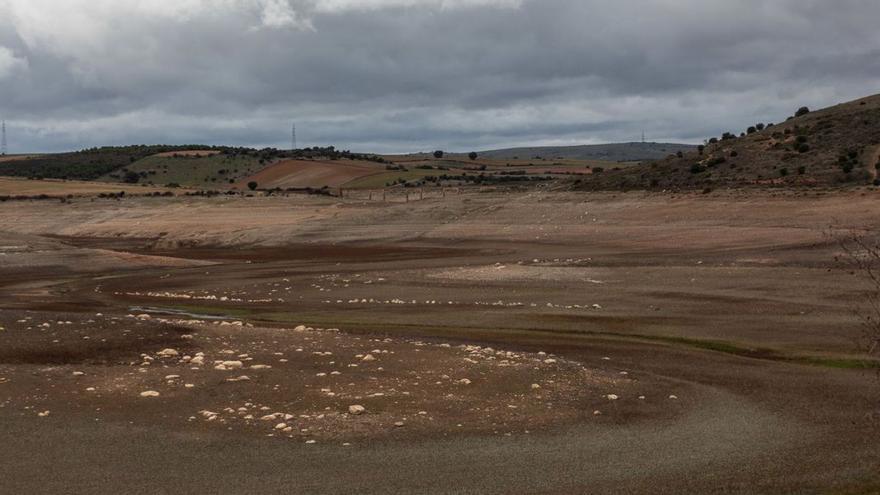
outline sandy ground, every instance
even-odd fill
[[[722,193],[713,195],[587,194],[535,192],[466,194],[402,204],[306,197],[266,198],[152,198],[60,204],[12,202],[0,205],[0,437],[8,447],[0,453],[0,474],[12,491],[90,493],[112,491],[161,492],[584,493],[869,493],[880,489],[877,409],[880,387],[872,371],[857,368],[859,327],[850,312],[864,290],[859,278],[837,268],[830,231],[875,231],[878,220],[869,215],[877,193]]]

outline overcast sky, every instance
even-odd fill
[[[439,149],[464,151],[521,145],[576,144],[638,140],[643,129],[649,140],[692,142],[761,121],[779,121],[802,105],[820,107],[880,92],[880,2],[874,0],[143,0],[0,0],[0,118],[7,119],[10,152],[67,150],[106,144],[157,143],[194,143],[289,147],[290,122],[296,121],[300,146],[329,145],[361,151],[398,152]]]

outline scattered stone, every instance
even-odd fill
[[[472,383],[471,380],[470,380],[466,378],[463,378],[459,380],[458,379],[456,383],[462,385],[469,385]]]
[[[242,361],[223,361],[215,365],[214,369],[223,371],[228,370],[233,370],[241,369],[245,366]]]
[[[375,361],[377,359],[371,354],[366,354],[362,359],[362,361],[367,362]]]
[[[175,349],[167,348],[157,353],[157,356],[167,358],[175,357],[179,356],[179,352]]]
[[[361,405],[350,405],[348,409],[349,413],[353,415],[360,415],[365,413],[366,411],[365,407]]]
[[[148,398],[159,397],[160,393],[156,391],[148,390],[150,391],[145,391],[140,393],[141,398],[142,397]]]

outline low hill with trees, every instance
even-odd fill
[[[880,165],[880,94],[816,111],[803,106],[779,123],[757,123],[739,131],[732,131],[707,139],[705,144],[692,151],[673,154],[664,159],[635,167],[608,170],[577,182],[576,188],[589,190],[612,189],[697,189],[710,190],[714,188],[761,186],[795,187],[879,185],[877,169]]]

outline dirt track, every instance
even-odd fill
[[[649,493],[869,492],[879,489],[876,411],[879,387],[870,371],[846,368],[860,359],[853,342],[860,332],[849,311],[863,288],[855,277],[834,268],[828,228],[876,229],[876,219],[863,215],[877,199],[875,193],[714,195],[582,195],[536,192],[471,194],[408,204],[341,202],[326,198],[157,198],[64,205],[19,202],[0,205],[1,316],[0,419],[2,476],[14,491],[262,492],[479,493]],[[196,368],[155,355],[165,347],[206,354],[210,364],[227,349],[246,356],[242,372]],[[296,432],[269,438],[262,422],[241,420],[245,401],[295,415]],[[197,313],[244,325],[189,324],[158,312],[138,320],[132,307]],[[380,358],[373,375],[347,366],[376,346],[395,353]],[[466,344],[508,353],[486,363],[467,356]],[[366,401],[367,415],[346,417],[347,405]],[[455,383],[472,365],[479,367],[468,386]],[[343,332],[291,332],[299,324]],[[161,393],[156,399],[138,397],[147,387]],[[219,413],[209,422],[201,410]],[[256,362],[273,368],[248,370]]]

